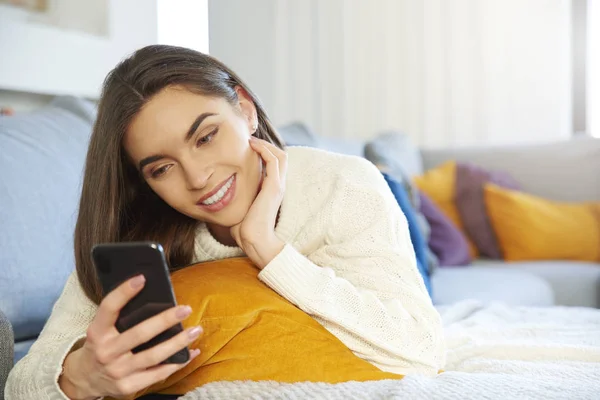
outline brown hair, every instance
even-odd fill
[[[78,216],[74,236],[74,246],[77,274],[81,285],[86,295],[97,304],[101,301],[102,291],[90,255],[92,246],[98,243],[129,241],[155,241],[161,243],[165,251],[169,266],[173,270],[192,263],[195,232],[198,222],[172,209],[150,189],[137,170],[128,159],[122,144],[125,133],[133,118],[153,96],[168,86],[178,85],[200,95],[223,98],[233,105],[239,103],[235,87],[243,87],[255,105],[258,118],[258,129],[255,135],[283,148],[283,143],[274,129],[258,99],[236,74],[215,58],[190,49],[163,45],[153,45],[142,48],[120,63],[109,73],[104,82],[96,120],[88,149]]]

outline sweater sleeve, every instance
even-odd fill
[[[43,400],[68,400],[68,398],[60,388],[58,382],[64,360],[76,344],[85,337],[86,331],[96,312],[97,306],[86,297],[78,281],[76,274],[72,273],[68,279],[61,295],[55,304],[50,317],[36,341],[32,346],[26,356],[18,362],[10,372],[5,390],[6,400],[36,399]]]
[[[339,179],[328,213],[332,218],[324,224],[328,230],[324,245],[305,256],[288,244],[259,274],[259,278],[284,297],[317,320],[357,355],[385,371],[401,374],[418,373],[433,375],[443,368],[445,361],[445,348],[441,319],[430,298],[417,268],[415,255],[410,239],[407,221],[380,172],[373,165],[357,162],[355,167],[346,169],[347,179]]]

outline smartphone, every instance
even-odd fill
[[[95,245],[92,250],[92,257],[103,292],[103,297],[126,280],[140,274],[144,274],[146,281],[143,289],[122,308],[115,326],[119,332],[124,332],[145,320],[170,308],[176,306],[176,302],[171,282],[167,263],[163,248],[160,244],[152,242],[123,242],[121,243],[105,243]],[[169,339],[183,331],[182,323],[178,323],[150,340],[134,348],[131,352],[136,353],[150,348]],[[189,349],[186,347],[164,360],[161,364],[172,363],[186,363],[189,359]]]

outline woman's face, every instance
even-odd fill
[[[241,222],[258,193],[262,174],[262,163],[260,157],[249,145],[249,139],[257,120],[255,106],[242,89],[238,89],[239,106],[233,106],[224,99],[207,97],[193,93],[181,87],[168,87],[154,96],[134,118],[124,138],[124,148],[143,178],[158,196],[179,212],[197,220],[224,227],[230,227]]]

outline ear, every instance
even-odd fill
[[[240,86],[236,86],[235,90],[237,94],[240,110],[247,121],[249,131],[252,135],[256,132],[258,125],[258,119],[257,114],[256,107],[254,103],[245,89]]]

